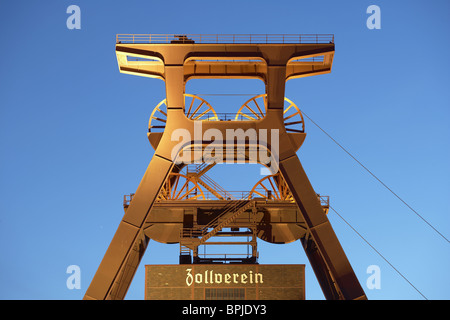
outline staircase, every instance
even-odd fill
[[[180,236],[180,249],[186,247],[193,250],[200,245],[204,244],[208,239],[214,236],[225,227],[226,227],[240,215],[254,205],[254,202],[250,200],[234,200],[229,203],[221,214],[207,224],[206,226],[194,228],[182,228]]]
[[[197,176],[201,176],[211,169],[211,168],[215,166],[215,163],[201,163],[196,169]]]
[[[249,200],[238,200],[239,203],[235,207],[231,209],[226,213],[219,216],[208,224],[204,229],[206,231],[211,228],[214,229],[203,235],[200,241],[199,245],[200,245],[207,241],[207,240],[215,235],[225,227],[226,227],[232,222],[241,214],[254,205],[254,202]]]
[[[194,167],[188,166],[186,175],[194,178],[196,182],[207,190],[219,200],[235,200],[235,197],[228,192],[222,187],[212,179],[205,173],[215,166],[215,163],[202,163],[199,165],[195,165]]]
[[[204,174],[200,177],[196,177],[196,182],[204,187],[215,196],[219,199],[222,200],[235,200],[234,196],[229,193],[208,176]]]

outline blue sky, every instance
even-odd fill
[[[0,1],[1,58],[0,63],[0,260],[0,299],[82,299],[123,215],[122,196],[135,191],[153,154],[146,135],[149,116],[154,106],[165,97],[164,81],[119,74],[114,50],[116,33],[246,33],[335,33],[336,53],[331,74],[293,80],[287,82],[286,95],[443,234],[450,238],[450,152],[449,29],[449,1],[226,1],[123,1]],[[450,245],[353,161],[307,119],[306,124],[307,139],[298,154],[316,192],[330,195],[332,205],[348,221],[429,299],[449,299]],[[335,213],[329,212],[329,218],[369,299],[423,299],[420,295],[365,243]],[[300,243],[273,245],[259,241],[260,263],[306,263],[306,298],[324,299]],[[164,245],[151,241],[127,295],[127,299],[144,299],[144,264],[178,264],[178,245]],[[263,84],[256,80],[193,80],[187,83],[187,93],[262,93]],[[228,174],[213,177],[229,190],[249,189],[259,178],[259,167],[227,166]],[[81,10],[81,30],[70,30],[66,28],[67,6],[77,4]],[[381,7],[381,30],[368,30],[366,9],[371,3]],[[81,270],[81,289],[68,290],[66,267],[77,264]],[[367,267],[378,264],[381,271],[381,289],[366,288]],[[207,97],[217,110],[234,104],[239,109],[243,98]],[[235,179],[246,172],[248,179]]]

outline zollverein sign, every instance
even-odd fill
[[[245,264],[183,264],[181,265],[146,265],[146,272],[145,299],[152,300],[210,300],[220,299],[231,300],[235,299],[244,300],[272,300],[276,299],[291,300],[305,300],[305,265],[273,265]]]

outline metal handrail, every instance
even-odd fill
[[[202,174],[200,179],[210,187],[213,189],[225,199],[234,200],[235,200],[234,196],[233,195],[229,193],[218,184],[212,179],[209,176],[204,173],[205,174]]]
[[[254,114],[248,113],[241,113],[237,116],[236,117],[236,113],[217,113],[217,112],[214,114],[206,114],[200,119],[198,120],[207,121],[248,121],[253,118],[255,118]]]
[[[228,191],[229,190],[225,191],[231,196],[224,199],[228,201],[239,200],[252,200],[248,197],[250,197],[250,191]],[[217,197],[212,193],[206,190],[203,190],[203,195],[204,193],[205,200],[217,200]]]
[[[260,197],[255,193],[251,193],[251,191],[224,191],[232,197],[226,199],[231,201],[236,200],[251,200]],[[329,207],[330,197],[317,194],[322,207]],[[203,191],[205,200],[215,200],[218,198],[208,190]],[[133,198],[134,194],[124,195],[123,205],[128,206],[131,202]],[[269,199],[268,191],[261,188],[255,188],[258,192],[265,195],[266,200],[276,200],[274,199]]]
[[[196,121],[255,121],[255,115],[250,113],[244,113],[240,112],[237,116],[236,113],[206,113]],[[148,132],[161,132],[164,130],[158,131],[154,130],[157,129],[165,129],[165,124],[163,125],[151,125],[148,130]]]
[[[200,237],[200,246],[204,242],[211,237],[211,233],[222,223],[227,220],[231,219],[231,217],[226,217],[230,212],[234,216],[239,215],[239,212],[245,211],[252,203],[248,199],[245,204],[242,205],[242,200],[235,200],[231,201],[229,206],[225,207],[223,212],[212,220],[205,226],[200,226],[197,228],[180,228],[180,238],[189,238]],[[208,229],[214,229],[211,231]],[[207,239],[204,238],[207,237]]]
[[[128,195],[124,195],[123,204],[124,207],[130,206],[129,205],[131,202],[134,196],[134,193]]]
[[[321,205],[321,206],[325,207],[329,207],[330,199],[330,197],[328,196],[317,195],[320,201]]]
[[[334,43],[334,34],[116,34],[116,43],[152,43],[156,44],[173,43],[189,44],[196,43],[206,43],[210,44],[214,43],[233,44],[256,44],[291,43],[305,44]]]

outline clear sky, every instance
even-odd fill
[[[1,1],[0,5],[0,202],[0,299],[82,299],[123,215],[122,196],[135,191],[153,154],[146,135],[149,116],[154,106],[165,97],[164,81],[119,74],[114,48],[116,33],[234,33],[238,34],[335,33],[336,50],[332,73],[288,81],[285,94],[446,237],[450,238],[450,120],[449,59],[450,1],[424,1],[262,1],[47,1]],[[316,192],[331,196],[331,205],[429,299],[450,299],[450,245],[359,166],[307,119],[307,139],[298,154]],[[365,243],[334,213],[330,212],[328,217],[369,299],[423,299],[420,295]],[[323,300],[323,295],[299,241],[285,245],[272,245],[259,241],[260,263],[306,263],[306,298]],[[179,245],[164,245],[151,241],[127,295],[127,299],[144,299],[144,264],[178,264]],[[187,86],[187,93],[263,93],[263,84],[256,80],[222,81],[191,80]],[[259,167],[228,166],[230,174],[214,177],[229,190],[250,189],[259,178]],[[367,7],[373,3],[381,8],[381,30],[371,30],[366,27]],[[81,8],[81,30],[68,30],[66,8],[73,3]],[[69,290],[66,285],[68,265],[79,265],[81,272],[81,289]],[[232,103],[222,97],[207,98],[214,107],[237,111],[244,98],[235,96]],[[381,271],[381,289],[366,288],[367,267],[378,265]],[[248,179],[235,179],[246,172]]]

